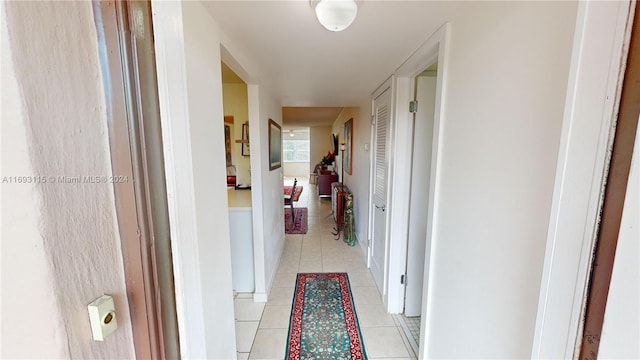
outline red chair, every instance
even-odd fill
[[[297,179],[294,179],[294,182],[290,194],[285,194],[284,197],[284,205],[290,205],[293,212],[293,199],[296,189],[297,183]]]

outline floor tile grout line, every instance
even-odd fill
[[[308,264],[302,262],[302,255],[313,259],[319,256],[322,272],[326,272],[333,269],[325,266],[340,266],[341,270],[336,272],[347,272],[351,278],[352,274],[361,273],[358,285],[351,284],[352,290],[356,288],[368,288],[377,289],[367,276],[366,262],[361,261],[362,253],[357,257],[349,252],[340,252],[340,248],[334,241],[333,236],[329,235],[332,223],[328,221],[331,216],[329,204],[319,198],[310,199],[313,194],[314,186],[307,183],[309,190],[306,194],[306,198],[302,199],[309,209],[313,209],[312,214],[313,219],[308,233],[298,238],[288,238],[284,240],[289,244],[299,241],[301,246],[294,246],[297,256],[297,272],[301,271],[301,266]],[[388,358],[408,358],[415,359],[413,352],[407,345],[406,337],[394,321],[394,325],[366,326],[359,325],[362,329],[387,328],[396,328],[394,332],[400,341],[399,345],[404,349],[407,356],[402,357],[390,356],[384,356]],[[254,336],[249,355],[249,359],[256,349],[257,332],[261,330],[286,330],[286,328],[259,328],[263,320],[265,307],[278,304],[265,304],[261,318],[258,324],[258,330]],[[383,304],[377,302],[371,303],[359,304],[355,306],[362,305],[378,306]],[[374,359],[383,357],[368,352],[369,358]],[[285,274],[280,272],[280,263],[276,271],[280,274]],[[272,351],[275,349],[268,350],[261,348],[260,351]],[[281,288],[290,286],[273,286]],[[280,285],[287,283],[281,280]],[[312,199],[317,205],[312,205]],[[317,248],[317,250],[308,250]]]

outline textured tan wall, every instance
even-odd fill
[[[90,2],[3,2],[6,20],[3,30],[3,130],[2,134],[3,176],[43,176],[48,182],[29,186],[21,184],[2,184],[2,192],[12,194],[10,209],[3,199],[3,225],[12,212],[24,211],[20,221],[24,226],[2,233],[2,295],[3,358],[26,357],[57,358],[130,358],[134,357],[119,238],[116,223],[113,190],[109,183],[93,184],[62,181],[59,177],[65,176],[69,181],[86,175],[111,176],[106,116],[97,51],[97,36]],[[92,340],[86,305],[104,292],[115,297],[119,329],[102,343]],[[9,110],[5,109],[5,76],[15,76],[16,81],[11,84],[17,98],[7,103]],[[4,155],[19,158],[21,167],[5,169]],[[6,258],[28,259],[33,267],[33,272],[19,261],[5,263]],[[10,133],[5,133],[5,111],[12,113]],[[31,293],[10,291],[26,285],[32,286]],[[6,66],[5,56],[12,58],[14,67]],[[5,298],[14,300],[7,304]]]

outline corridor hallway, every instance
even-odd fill
[[[331,233],[334,223],[331,216],[331,200],[327,198],[319,199],[316,185],[307,183],[307,179],[298,179],[298,184],[304,187],[299,200],[294,207],[308,207],[308,232],[304,235],[285,235],[286,241],[285,247],[267,303],[254,303],[251,294],[238,294],[235,300],[236,338],[238,349],[238,359],[283,359],[286,351],[286,343],[296,276],[297,272],[348,272],[349,279],[367,355],[371,359],[415,359],[415,356],[395,316],[387,314],[382,304],[381,297],[366,266],[366,259],[358,243],[355,247],[350,247],[341,240],[337,241]],[[285,185],[290,185],[294,179],[285,179]]]

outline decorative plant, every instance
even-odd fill
[[[335,154],[330,151],[322,158],[321,163],[324,165],[332,165],[335,159]]]

